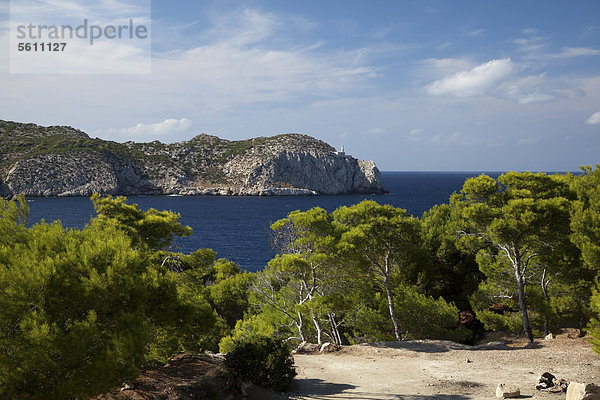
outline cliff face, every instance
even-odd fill
[[[29,196],[89,196],[94,193],[133,195],[137,194],[226,195],[294,195],[317,194],[383,193],[381,176],[373,161],[361,161],[349,156],[337,154],[334,148],[321,141],[305,135],[289,134],[238,141],[230,141],[202,134],[188,141],[168,144],[158,142],[142,143],[128,142],[124,144],[90,138],[84,133],[69,127],[42,127],[35,125],[0,121],[0,195],[6,197],[22,193]]]

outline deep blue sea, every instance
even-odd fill
[[[181,223],[192,227],[194,232],[191,237],[176,239],[172,250],[188,253],[200,248],[211,248],[217,252],[217,256],[232,260],[248,271],[261,270],[274,255],[270,245],[270,224],[294,210],[307,210],[317,205],[331,212],[339,206],[356,204],[364,199],[372,199],[381,204],[388,204],[405,209],[412,214],[419,217],[434,205],[448,202],[450,195],[461,188],[466,178],[478,175],[482,172],[382,172],[384,188],[390,193],[381,195],[333,195],[311,196],[253,197],[200,196],[190,197],[152,196],[130,196],[129,203],[136,203],[143,209],[171,210],[181,214]],[[48,222],[60,219],[64,227],[83,227],[95,213],[90,198],[29,198],[30,214],[30,223],[35,223],[43,219]],[[489,176],[496,177],[501,173],[486,172]]]

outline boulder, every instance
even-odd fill
[[[306,342],[302,342],[296,349],[292,351],[292,354],[304,354],[313,353],[319,350],[319,345]]]
[[[501,383],[497,386],[496,392],[496,396],[502,398],[516,398],[520,397],[520,389],[514,386]]]
[[[339,346],[335,344],[328,342],[326,342],[321,346],[320,351],[322,353],[327,353],[334,352],[338,350],[339,350]]]
[[[589,384],[576,382],[571,382],[568,387],[566,395],[566,400],[600,400],[600,387],[594,384],[590,383]]]

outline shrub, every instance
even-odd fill
[[[261,336],[266,336],[268,337],[275,334],[275,330],[272,325],[268,323],[268,315],[265,319],[265,314],[246,316],[242,319],[238,320],[233,331],[228,335],[222,338],[219,344],[219,351],[223,353],[229,353],[235,348],[237,343],[248,339],[252,337]]]
[[[452,328],[458,325],[459,319],[459,311],[453,303],[448,303],[442,298],[435,299],[419,293],[413,288],[405,286],[400,288],[400,295],[396,296],[395,303],[396,311],[399,323],[407,333],[407,339],[443,339],[464,342],[470,340],[471,333],[465,327]]]
[[[293,359],[290,354],[290,350],[285,343],[277,339],[266,336],[254,336],[252,337],[238,339],[234,341],[233,348],[226,356],[226,366],[234,375],[258,385],[279,391],[285,391],[289,389],[296,374],[293,364]]]
[[[198,351],[204,348],[204,342],[216,328],[216,317],[209,303],[200,293],[178,286],[178,276],[166,268],[151,262],[147,251],[133,248],[135,235],[113,220],[96,218],[82,229],[66,229],[58,222],[49,225],[43,222],[27,229],[27,206],[25,200],[6,202],[0,198],[0,398],[8,400],[32,400],[90,398],[127,379],[135,377],[146,356],[152,362],[161,361],[180,349]],[[161,229],[153,235],[159,244],[162,235],[171,238],[171,231]],[[147,212],[146,217],[156,216],[155,212]],[[171,214],[171,226],[177,226]],[[125,204],[119,200],[117,206]]]
[[[591,304],[592,309],[597,313],[597,318],[592,318],[588,326],[588,330],[592,337],[591,341],[593,348],[596,353],[600,354],[600,298],[600,280],[597,284],[597,289],[592,297]]]

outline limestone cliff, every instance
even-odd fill
[[[36,125],[0,121],[0,195],[6,197],[21,193],[30,196],[88,196],[93,193],[133,195],[137,194],[226,195],[295,195],[318,194],[378,193],[384,192],[379,171],[372,161],[363,161],[338,153],[326,143],[305,135],[288,134],[237,141],[229,141],[213,136],[201,134],[188,141],[166,144],[156,141],[148,143],[120,143],[89,138],[84,132],[68,127],[43,127]]]

